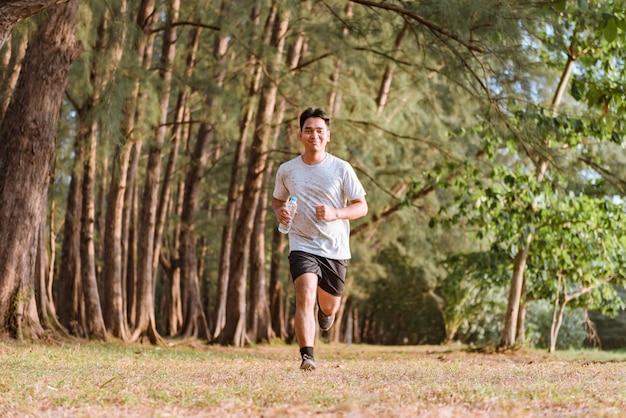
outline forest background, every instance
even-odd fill
[[[511,348],[525,344],[549,348],[602,344],[588,312],[615,315],[625,306],[618,292],[626,278],[624,204],[626,177],[624,170],[624,2],[575,0],[516,2],[495,1],[276,1],[36,0],[9,0],[0,4],[0,115],[0,331],[17,339],[37,339],[54,332],[86,338],[159,343],[165,338],[193,338],[236,347],[274,339],[292,340],[293,293],[286,263],[287,244],[269,207],[276,167],[299,153],[297,117],[306,106],[321,106],[332,116],[330,152],[352,163],[366,189],[370,215],[352,223],[352,257],[340,314],[329,340],[381,344],[435,344],[454,341]]]

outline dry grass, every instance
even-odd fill
[[[538,417],[613,417],[624,416],[626,409],[626,355],[588,351],[560,353],[549,357],[545,352],[528,351],[504,354],[469,353],[459,347],[394,347],[330,345],[320,344],[316,350],[319,369],[313,372],[300,372],[298,351],[296,346],[272,345],[241,349],[208,346],[197,343],[184,343],[169,347],[129,346],[113,343],[20,344],[14,341],[0,342],[0,417],[42,416],[57,417],[164,417],[169,416],[192,417],[274,417]]]

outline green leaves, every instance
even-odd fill
[[[615,41],[619,41],[618,36],[626,30],[626,22],[623,11],[606,11],[601,13],[600,18],[599,30],[601,31],[604,39],[607,43],[612,43]]]
[[[618,32],[618,26],[615,17],[611,16],[606,22],[603,32],[604,37],[607,42],[612,42],[617,38]]]
[[[616,308],[611,292],[604,289],[613,284],[626,282],[626,276],[621,272],[626,261],[622,251],[626,221],[623,206],[602,195],[581,193],[573,181],[566,181],[557,170],[548,170],[546,175],[540,182],[531,161],[516,150],[549,153],[553,161],[562,160],[585,149],[590,137],[606,139],[616,132],[617,123],[612,123],[608,130],[606,120],[595,119],[593,114],[577,117],[529,108],[511,115],[508,126],[519,130],[519,136],[503,138],[490,126],[484,123],[480,134],[487,147],[494,147],[492,169],[485,180],[485,173],[468,172],[463,180],[447,186],[458,195],[454,198],[458,205],[451,220],[470,227],[477,238],[492,243],[491,248],[483,254],[507,254],[497,275],[499,279],[512,275],[511,262],[521,248],[526,248],[529,235],[533,237],[526,265],[525,279],[528,299],[562,300],[572,297],[572,305],[593,307],[610,304],[609,311]],[[465,258],[449,258],[448,263],[452,272],[458,267],[465,271],[465,277],[489,277],[492,282],[495,278],[493,268],[479,262],[470,269]],[[588,97],[588,88],[579,79],[578,90],[581,96]],[[513,139],[522,146],[503,146]],[[594,191],[593,187],[579,186],[584,190]],[[562,156],[557,155],[557,150],[564,150]],[[452,266],[453,260],[463,267]],[[590,185],[593,177],[586,174]],[[550,145],[546,146],[546,138],[550,138]]]
[[[557,11],[562,13],[566,11],[567,1],[565,0],[559,0],[552,2],[551,6]],[[577,6],[580,11],[584,13],[588,11],[588,4],[587,0],[577,0]]]
[[[564,0],[558,0],[554,2],[552,4],[553,8],[561,13],[565,11],[566,7],[566,1]]]

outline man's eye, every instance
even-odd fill
[[[325,131],[323,128],[315,129],[306,128],[304,131],[305,134],[309,135],[314,133],[314,132],[320,135],[322,135],[326,132]]]

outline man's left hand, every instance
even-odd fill
[[[337,219],[337,211],[336,209],[326,205],[317,205],[316,207],[315,205],[316,217],[319,220],[326,220],[328,221]]]

